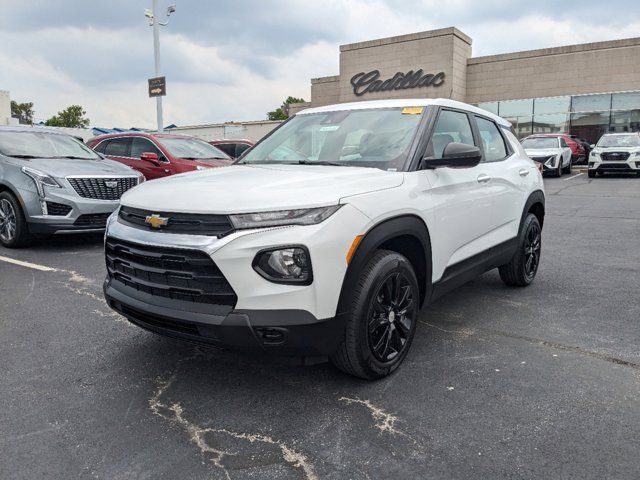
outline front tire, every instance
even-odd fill
[[[596,170],[588,170],[588,178],[595,178],[597,173]]]
[[[17,248],[27,246],[33,241],[33,237],[29,232],[25,217],[21,207],[15,196],[11,192],[0,192],[0,243],[7,248]]]
[[[354,290],[346,320],[345,337],[331,358],[332,363],[342,371],[358,377],[371,380],[381,378],[395,371],[406,357],[415,333],[419,308],[420,294],[416,276],[412,266],[406,257],[391,251],[379,250],[363,269]]]
[[[539,266],[541,250],[541,227],[536,216],[529,212],[524,221],[520,232],[518,236],[518,246],[516,252],[509,263],[499,267],[499,273],[502,280],[506,285],[519,287],[528,285],[534,280]]]
[[[571,171],[573,162],[572,157],[570,157],[568,166],[567,167],[563,169],[563,172],[567,174],[571,174]]]

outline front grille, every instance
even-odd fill
[[[128,306],[122,305],[121,310],[122,313],[135,323],[142,323],[154,327],[173,331],[184,334],[193,335],[199,335],[198,327],[195,324],[168,319],[137,310]]]
[[[82,197],[87,198],[103,200],[119,200],[124,193],[138,184],[138,177],[108,178],[87,178],[67,177],[67,179],[76,192]]]
[[[107,220],[112,213],[99,213],[97,214],[84,214],[79,216],[74,223],[75,226],[84,226],[98,228],[105,228]]]
[[[72,208],[71,206],[53,202],[46,201],[46,205],[47,209],[47,214],[57,216],[66,216],[71,212]]]
[[[629,152],[602,152],[601,155],[602,160],[607,161],[626,161],[629,157]]]
[[[215,214],[197,214],[153,211],[138,209],[125,206],[121,206],[119,213],[119,218],[121,222],[133,227],[147,230],[151,230],[170,233],[183,233],[221,237],[233,232],[233,226],[230,221],[228,216]],[[167,219],[167,224],[159,228],[155,229],[149,224],[145,220],[149,217],[154,215]]]
[[[105,246],[107,269],[111,279],[135,290],[155,296],[189,302],[229,306],[233,308],[238,300],[231,286],[211,258],[203,252],[194,250],[169,248],[141,245],[109,237]]]
[[[599,168],[603,170],[620,170],[631,171],[633,170],[628,164],[624,163],[608,163],[604,164],[605,163],[601,164]]]

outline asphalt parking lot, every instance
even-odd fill
[[[461,479],[478,478],[527,478],[640,479],[640,295],[640,179],[631,177],[589,179],[584,175],[547,179],[547,214],[543,234],[543,258],[536,282],[527,289],[507,289],[492,271],[423,310],[413,348],[402,368],[389,378],[373,383],[348,377],[326,364],[302,366],[277,359],[248,357],[181,343],[140,330],[106,308],[100,287],[104,276],[101,235],[55,237],[23,250],[0,249],[0,375],[0,478],[200,479],[223,478],[362,479],[395,478]],[[6,262],[6,257],[30,263],[25,266]]]

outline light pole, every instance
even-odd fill
[[[159,77],[161,68],[160,63],[159,27],[168,25],[169,21],[161,22],[158,19],[158,0],[152,0],[152,10],[145,10],[145,15],[149,20],[149,25],[153,27],[154,49],[155,77]],[[163,121],[162,96],[156,96],[157,110],[157,129],[159,133],[163,132]],[[176,9],[175,5],[170,5],[167,9],[166,16],[168,17],[177,10]]]

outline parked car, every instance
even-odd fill
[[[122,194],[145,180],[141,174],[120,163],[105,159],[71,136],[46,130],[29,127],[0,127],[0,243],[8,248],[26,246],[38,234],[104,229],[107,217],[115,210]]]
[[[219,139],[210,141],[208,142],[221,150],[234,159],[239,157],[247,150],[255,144],[249,140],[243,139]]]
[[[151,180],[189,171],[200,170],[229,165],[234,161],[226,154],[217,148],[198,138],[185,135],[163,134],[153,134],[140,132],[116,133],[94,137],[87,142],[90,147],[108,158],[122,163],[142,173],[146,179]]]
[[[563,136],[543,136],[533,135],[522,140],[522,146],[525,150],[526,154],[533,160],[541,165],[544,173],[552,173],[559,177],[564,173],[570,173],[572,165],[572,153]]]
[[[498,268],[505,285],[524,286],[533,282],[539,265],[545,204],[542,177],[515,137],[508,121],[476,107],[443,98],[369,101],[312,108],[297,113],[258,143],[233,166],[146,183],[123,196],[118,215],[111,216],[106,234],[107,277],[103,288],[108,304],[135,324],[162,335],[235,348],[249,348],[290,355],[328,355],[333,363],[346,372],[370,380],[394,372],[406,356],[415,333],[420,308],[451,289],[488,270]]]
[[[587,141],[575,135],[569,135],[570,138],[574,141],[578,143],[583,146],[584,152],[584,157],[575,161],[574,163],[579,164],[586,164],[588,158],[591,150],[591,144]]]
[[[606,134],[601,137],[590,154],[588,165],[588,177],[595,178],[597,174],[603,174],[607,172],[620,173],[635,173],[640,177],[640,132],[633,133],[616,133]]]

